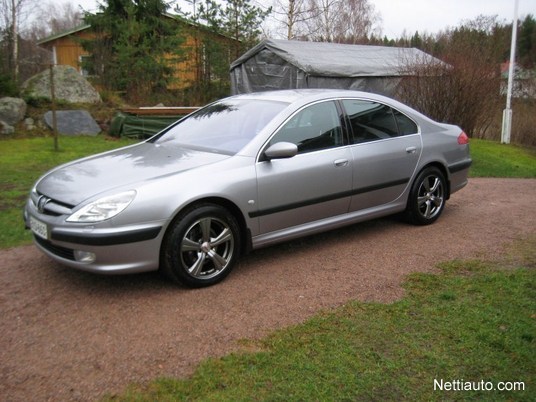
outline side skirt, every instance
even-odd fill
[[[313,222],[308,223],[256,236],[252,238],[252,248],[256,249],[268,246],[284,241],[291,240],[339,228],[353,224],[378,218],[404,211],[406,207],[405,197],[402,203],[399,198],[396,203],[391,203],[363,210],[332,217]]]

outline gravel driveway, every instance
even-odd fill
[[[176,287],[154,274],[114,277],[102,277],[71,270],[52,262],[31,246],[0,250],[0,396],[5,401],[93,400],[108,392],[121,392],[129,382],[150,380],[158,376],[183,376],[191,373],[199,361],[210,356],[219,356],[239,347],[237,340],[244,338],[259,338],[277,328],[301,322],[320,310],[340,305],[350,300],[390,302],[402,296],[400,285],[407,273],[432,271],[437,262],[459,258],[485,257],[501,252],[502,245],[536,231],[536,180],[508,179],[472,179],[468,186],[449,200],[443,215],[434,225],[423,227],[410,226],[393,218],[383,219],[257,251],[248,256],[223,283],[207,289],[191,290]]]

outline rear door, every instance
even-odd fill
[[[353,195],[351,202],[350,211],[356,211],[389,203],[399,198],[409,184],[418,163],[422,150],[422,142],[418,127],[411,119],[387,105],[367,100],[353,99],[345,99],[342,103],[348,115],[352,132],[351,145],[353,175],[352,188]]]
[[[325,101],[305,107],[289,119],[273,136],[266,148],[278,142],[291,142],[298,146],[298,154],[291,158],[257,162],[258,198],[258,211],[252,215],[259,217],[260,233],[266,233],[346,213],[349,207],[351,198],[350,190],[352,185],[352,154],[341,126],[341,115],[334,101]]]

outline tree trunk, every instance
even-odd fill
[[[17,7],[16,0],[11,0],[12,23],[11,30],[12,40],[13,42],[12,47],[13,55],[12,53],[13,61],[13,74],[14,82],[18,82],[19,71],[18,50],[18,42],[17,11]]]

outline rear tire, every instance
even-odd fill
[[[236,220],[227,210],[217,205],[209,204],[202,204],[185,211],[172,223],[164,239],[162,251],[162,272],[169,278],[174,281],[190,287],[203,287],[215,284],[223,280],[231,271],[239,258],[240,250],[240,230]]]
[[[426,225],[431,224],[437,220],[443,211],[445,204],[447,192],[446,181],[442,172],[437,167],[429,167],[420,172],[413,184],[409,197],[406,212],[406,217],[409,222],[416,225]]]

